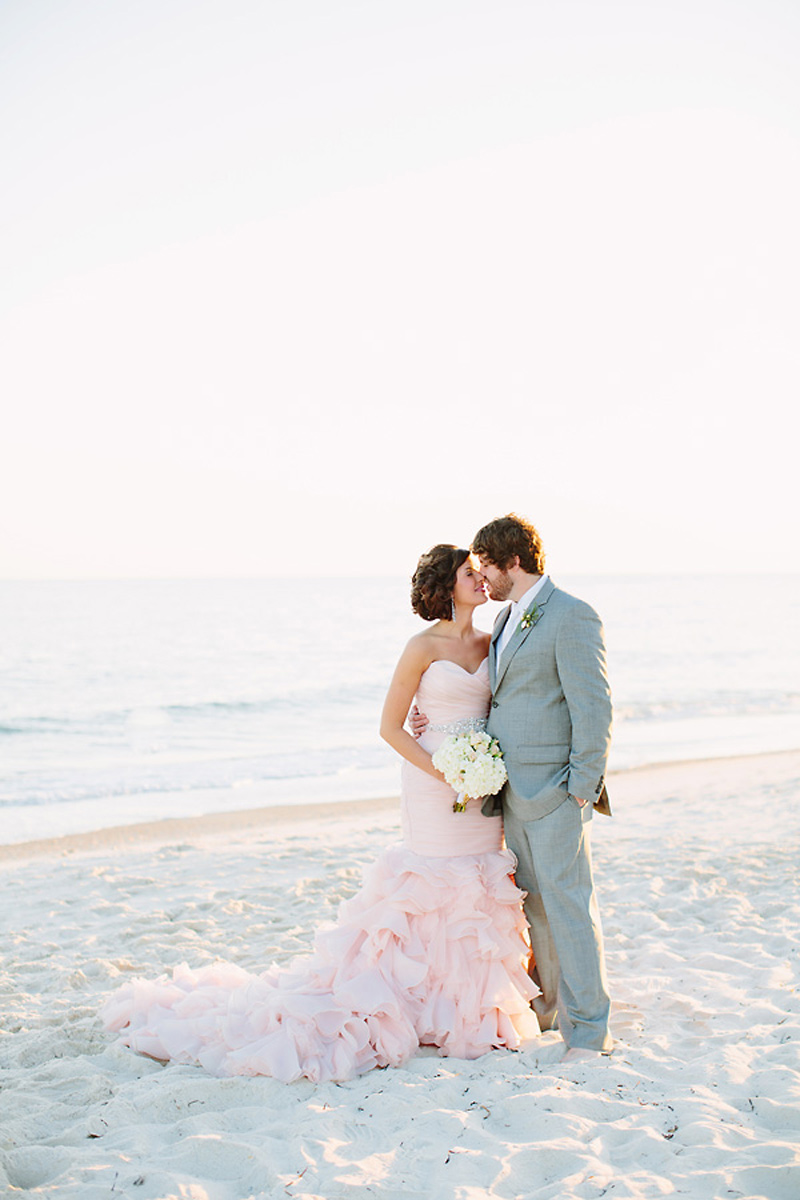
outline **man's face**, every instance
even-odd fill
[[[489,596],[493,600],[502,602],[508,598],[514,586],[514,582],[507,571],[500,568],[495,564],[491,562],[484,556],[479,556],[480,572],[487,586]]]

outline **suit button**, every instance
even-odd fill
[[[491,706],[493,707],[491,708],[496,708],[499,706],[498,702],[493,700]]]

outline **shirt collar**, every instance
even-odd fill
[[[512,616],[515,617],[526,610],[533,601],[547,580],[547,575],[542,575],[535,584],[528,589],[518,601],[512,602]]]

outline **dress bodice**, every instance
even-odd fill
[[[499,850],[502,844],[502,823],[500,817],[483,817],[480,799],[470,799],[465,812],[453,813],[453,804],[456,794],[449,786],[405,760],[401,767],[403,836],[405,843],[418,854],[433,857],[479,854]],[[429,726],[419,739],[421,747],[432,755],[447,736],[460,731],[459,724],[487,717],[491,694],[487,657],[473,674],[449,660],[436,660],[423,672],[416,694],[416,704],[429,720]]]
[[[491,694],[488,669],[487,657],[473,674],[452,661],[442,659],[433,661],[421,677],[417,692],[416,701],[419,708],[428,718],[431,726],[454,726],[472,719],[481,719],[487,716]],[[432,728],[425,731],[420,742],[431,753],[452,730]]]

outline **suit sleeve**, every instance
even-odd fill
[[[611,697],[607,674],[606,655],[602,623],[590,606],[580,602],[570,609],[561,621],[556,640],[556,661],[561,685],[570,715],[572,730],[567,786],[570,794],[592,802],[602,791],[611,738],[612,714]]]

